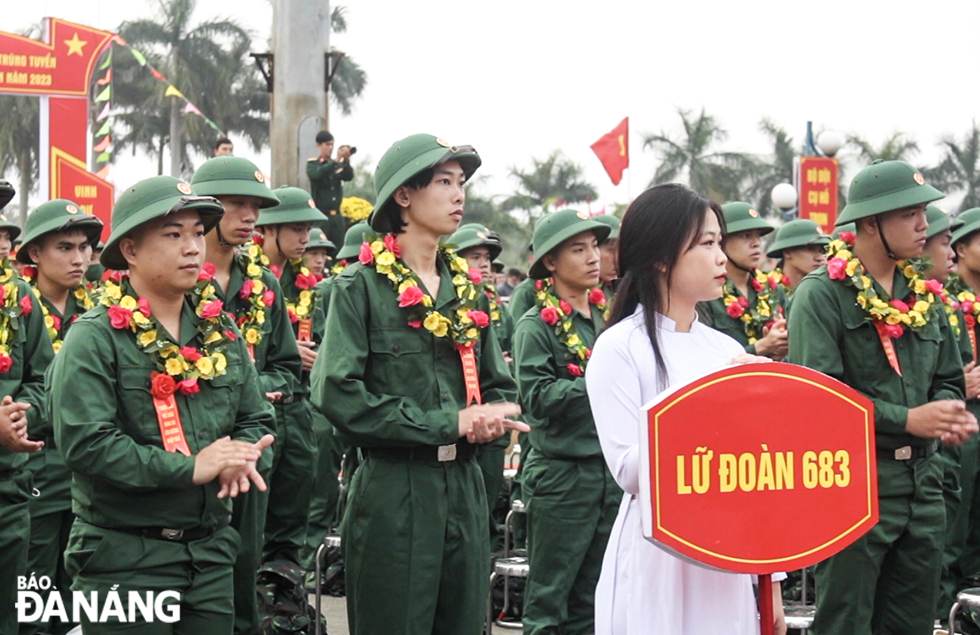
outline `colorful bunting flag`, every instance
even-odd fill
[[[191,113],[203,116],[200,110],[192,103],[188,101],[184,108],[184,113]]]
[[[133,56],[141,66],[146,66],[147,62],[146,58],[139,51],[132,47],[128,47],[130,51]]]
[[[95,100],[97,102],[107,102],[111,97],[111,86],[106,86],[106,88],[101,91],[98,95]]]
[[[100,153],[96,159],[97,162],[101,163],[108,162],[110,158],[110,152],[105,151]]]
[[[97,80],[97,84],[101,86],[105,86],[107,84],[111,82],[112,76],[112,69],[110,68],[106,73],[106,74],[102,79]]]
[[[98,68],[98,70],[106,70],[111,65],[112,59],[112,48],[110,47],[105,59]]]
[[[97,116],[96,121],[101,121],[108,117],[111,107],[111,103],[106,103],[99,115]]]
[[[107,150],[111,142],[111,139],[109,135],[106,135],[101,142],[93,147],[93,151],[98,152],[103,152]]]
[[[169,84],[169,80],[165,76],[152,66],[149,66],[150,71],[153,76],[157,79],[161,81],[165,82]]]
[[[186,100],[186,98],[181,91],[171,84],[169,84],[163,96],[174,96],[182,98]]]

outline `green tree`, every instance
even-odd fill
[[[358,197],[366,200],[374,204],[376,201],[376,191],[374,186],[373,173],[370,167],[372,162],[369,156],[364,156],[362,160],[358,163],[352,163],[354,174],[353,180],[343,184],[344,197]]]
[[[337,66],[330,84],[330,90],[328,96],[340,109],[345,116],[351,114],[354,101],[361,96],[367,84],[367,74],[351,57],[331,46],[331,52]],[[332,12],[331,17],[331,30],[335,33],[343,33],[347,31],[346,6],[336,6]]]
[[[16,172],[18,179],[12,181],[18,183],[20,223],[22,228],[27,219],[29,195],[37,188],[39,173],[39,98],[30,96],[0,95],[0,110],[3,114],[0,118],[0,176],[10,171]]]
[[[527,214],[528,225],[554,205],[580,203],[597,197],[595,187],[583,178],[581,167],[563,155],[560,150],[555,150],[545,159],[541,160],[532,157],[533,167],[529,170],[522,170],[516,167],[510,167],[509,174],[518,184],[517,192],[504,200],[501,204],[502,211],[522,210]]]
[[[793,183],[794,158],[797,154],[793,140],[784,129],[765,117],[759,124],[759,130],[769,138],[773,152],[763,160],[757,160],[749,180],[747,196],[754,201],[757,210],[765,217],[777,214],[771,200],[771,190],[779,183]]]
[[[946,135],[940,138],[940,146],[944,154],[938,166],[923,171],[929,183],[948,194],[964,193],[959,207],[960,211],[980,206],[980,128],[974,119],[969,130],[959,139],[952,135]]]
[[[911,136],[896,130],[878,146],[875,146],[865,139],[855,134],[848,135],[846,145],[856,150],[863,167],[878,159],[887,160],[898,160],[907,161],[919,152],[919,147],[917,143]]]
[[[650,185],[680,180],[685,181],[693,189],[719,201],[736,200],[742,198],[742,181],[750,178],[755,167],[750,157],[741,153],[716,150],[717,146],[727,140],[728,134],[718,123],[714,117],[707,114],[703,108],[697,116],[690,111],[678,108],[678,113],[681,119],[683,131],[679,138],[662,131],[658,134],[643,134],[643,147],[651,149],[658,154],[660,161]]]

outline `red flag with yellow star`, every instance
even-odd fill
[[[629,165],[628,117],[622,120],[612,131],[603,136],[591,146],[607,172],[613,184],[618,185],[622,179],[623,172]]]

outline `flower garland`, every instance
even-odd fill
[[[9,260],[5,257],[0,263],[0,373],[7,373],[13,367],[13,361],[8,343],[12,332],[16,332],[20,328],[19,317],[29,315],[33,307],[32,299],[28,296],[20,297],[18,288],[15,282],[17,274],[9,264]]]
[[[554,327],[554,333],[566,348],[566,359],[572,360],[565,367],[574,378],[583,376],[592,352],[582,341],[578,334],[572,318],[574,311],[570,304],[556,295],[552,278],[535,281],[536,297],[536,304],[540,311],[540,318],[548,325]],[[594,305],[604,314],[606,310],[607,299],[599,286],[590,291],[588,299],[590,304]]]
[[[368,201],[362,198],[356,197],[346,197],[341,200],[340,209],[341,214],[353,223],[356,223],[367,219],[370,215],[374,206]]]
[[[756,270],[750,279],[750,285],[756,293],[756,301],[755,306],[751,306],[749,300],[743,296],[739,295],[734,283],[727,279],[722,289],[722,297],[727,313],[731,318],[740,320],[743,324],[743,328],[748,340],[748,344],[755,344],[762,335],[765,328],[770,327],[774,320],[771,298],[772,291],[776,289],[782,277],[777,278],[767,274],[760,270]]]
[[[115,329],[133,331],[138,348],[152,357],[160,372],[151,374],[151,394],[158,399],[165,399],[177,391],[186,396],[200,391],[199,381],[213,379],[226,374],[227,360],[222,350],[237,338],[232,327],[232,318],[224,310],[222,301],[217,299],[215,288],[211,283],[215,268],[207,262],[194,288],[189,292],[197,315],[201,319],[198,328],[202,344],[198,349],[191,346],[180,347],[171,340],[163,337],[161,325],[151,312],[148,302],[125,289],[124,284],[111,280],[106,281],[100,303],[108,307],[107,311],[111,326]]]
[[[490,316],[491,322],[494,326],[498,326],[501,322],[502,318],[499,308],[500,304],[500,296],[496,289],[491,283],[488,282],[483,284],[487,296],[489,301]]]
[[[848,242],[840,238],[829,242],[827,268],[830,279],[840,281],[857,290],[857,304],[868,313],[868,319],[890,338],[900,338],[908,328],[918,332],[925,327],[931,318],[933,310],[944,291],[943,285],[936,279],[922,279],[923,263],[917,259],[899,262],[899,267],[907,282],[907,286],[912,292],[906,300],[884,298],[879,295],[860,260],[851,251],[853,240]]]
[[[337,276],[344,272],[349,265],[348,260],[340,260],[330,267],[330,272],[332,276]]]
[[[252,346],[258,345],[262,340],[263,336],[261,327],[265,322],[267,308],[273,305],[275,298],[275,292],[267,288],[262,280],[263,268],[269,266],[269,260],[264,254],[260,246],[253,243],[244,246],[237,256],[244,260],[246,280],[239,292],[239,297],[249,302],[249,309],[242,315],[236,315],[236,322],[247,343]]]
[[[310,317],[314,295],[314,288],[318,281],[317,277],[311,273],[301,257],[288,262],[294,274],[294,286],[300,290],[295,301],[290,298],[284,289],[287,311],[291,323],[296,323],[305,318]]]
[[[447,316],[433,308],[433,298],[422,290],[420,278],[400,260],[401,250],[394,235],[390,234],[383,237],[368,234],[360,249],[359,260],[364,266],[372,267],[380,274],[389,279],[398,294],[398,306],[408,310],[408,324],[414,328],[424,328],[436,337],[449,337],[459,349],[471,349],[480,337],[480,329],[489,326],[490,318],[486,312],[478,309],[479,288],[474,280],[480,280],[478,271],[470,269],[466,260],[456,255],[453,249],[441,245],[438,250],[438,256],[453,274],[452,282],[457,300],[454,309]]]
[[[29,265],[22,268],[21,277],[30,285],[35,296],[38,300],[42,311],[45,327],[52,342],[52,347],[56,355],[64,344],[60,334],[62,326],[62,319],[56,315],[52,315],[49,309],[43,300],[40,289],[35,284],[37,273],[36,267]],[[88,290],[88,286],[84,283],[77,286],[72,292],[77,304],[87,311],[94,307],[94,301]],[[77,319],[78,315],[74,315],[72,320]]]
[[[962,310],[964,325],[975,335],[974,330],[980,316],[980,305],[974,292],[957,273],[953,273],[948,276],[945,286],[947,293],[946,301],[948,314],[950,304],[956,303],[958,308]],[[954,326],[959,334],[958,325]],[[951,316],[950,322],[953,323]]]

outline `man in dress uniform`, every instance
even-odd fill
[[[31,286],[40,309],[55,353],[59,350],[69,328],[78,317],[95,306],[84,285],[84,275],[92,249],[102,231],[103,222],[93,215],[83,213],[77,203],[62,198],[43,203],[28,216],[22,245],[18,253],[18,260],[27,265],[22,272],[24,278]],[[33,575],[47,577],[58,590],[51,593],[67,592],[71,583],[64,564],[64,555],[73,520],[71,490],[71,475],[54,440],[54,431],[47,417],[42,425],[31,432],[31,438],[45,442],[42,450],[29,456],[27,467],[33,476],[33,496],[30,503],[31,525],[28,569]],[[59,622],[50,624],[21,624],[21,635],[38,632],[39,628],[48,633],[64,633],[72,628],[72,624]],[[69,606],[70,596],[62,593],[62,600]]]
[[[283,420],[283,407],[292,401],[300,380],[301,360],[288,317],[284,298],[276,276],[264,265],[260,248],[256,245],[244,246],[250,242],[260,209],[277,206],[280,202],[265,184],[265,177],[253,163],[244,158],[225,156],[210,159],[199,168],[191,181],[198,194],[217,197],[225,211],[214,231],[206,236],[207,261],[214,264],[216,271],[214,281],[217,295],[224,303],[224,308],[234,315],[258,372],[260,389],[276,407],[276,435],[289,435],[282,429],[290,423]],[[272,465],[284,457],[288,461],[293,454],[277,442],[274,453],[259,465],[260,471],[277,491],[275,497],[252,495],[234,503],[232,526],[241,534],[242,541],[235,570],[236,633],[248,632],[257,625],[259,618],[256,600],[256,571],[263,558],[289,560],[304,538],[306,509],[294,504],[297,500],[308,501],[303,495],[305,485],[284,489],[273,483]]]
[[[936,453],[938,442],[961,444],[977,430],[976,418],[965,407],[963,366],[955,338],[938,294],[939,282],[922,279],[916,264],[902,261],[921,256],[927,235],[926,204],[944,197],[911,166],[901,161],[876,162],[856,175],[851,184],[847,203],[837,224],[856,222],[854,244],[836,241],[828,247],[828,264],[802,280],[794,293],[789,325],[790,361],[833,376],[865,394],[874,402],[880,520],[873,529],[836,555],[817,565],[818,605],[812,632],[820,634],[930,633],[938,597],[945,526],[942,459]]]
[[[464,184],[481,163],[478,153],[468,146],[457,147],[430,135],[416,134],[396,142],[380,160],[374,177],[379,201],[368,222],[379,235],[368,235],[356,262],[335,278],[324,338],[331,354],[318,356],[313,372],[313,401],[351,446],[359,447],[365,458],[355,473],[342,526],[348,613],[352,634],[478,634],[482,628],[488,590],[489,543],[485,487],[475,456],[478,446],[524,425],[507,419],[519,413],[514,382],[507,369],[488,315],[489,301],[468,275],[469,263],[439,244],[440,237],[455,232],[463,215]]]
[[[337,158],[333,158],[334,139],[331,133],[325,130],[316,134],[316,144],[320,155],[307,160],[306,172],[310,182],[312,196],[318,208],[327,216],[327,220],[320,224],[330,241],[336,245],[343,241],[346,227],[345,219],[340,212],[340,206],[343,195],[343,181],[352,181],[354,174],[350,161],[351,151],[349,146],[341,146],[337,151]]]
[[[127,188],[113,209],[113,230],[101,258],[108,269],[129,269],[129,277],[107,284],[99,306],[75,321],[51,370],[49,396],[56,443],[73,475],[72,493],[76,515],[65,556],[73,591],[96,594],[99,608],[107,604],[110,593],[118,593],[125,606],[132,591],[145,601],[149,592],[177,591],[179,598],[165,601],[170,611],[180,610],[180,621],[146,623],[137,611],[136,622],[89,623],[83,613],[85,633],[212,634],[231,632],[233,621],[232,571],[239,535],[230,527],[231,497],[247,497],[266,487],[254,464],[272,442],[272,410],[257,387],[258,379],[242,337],[216,297],[204,259],[204,234],[217,223],[223,209],[213,198],[196,196],[188,184],[160,175]]]
[[[547,215],[536,227],[533,240],[535,257],[529,276],[542,283],[535,305],[517,323],[514,340],[516,377],[523,406],[536,422],[530,432],[531,451],[523,460],[523,482],[528,518],[528,547],[530,571],[527,582],[523,620],[525,633],[593,633],[595,593],[604,553],[622,495],[603,458],[585,386],[584,372],[594,341],[603,328],[606,299],[601,289],[599,246],[610,232],[610,226],[590,219],[587,213],[567,209]]]

